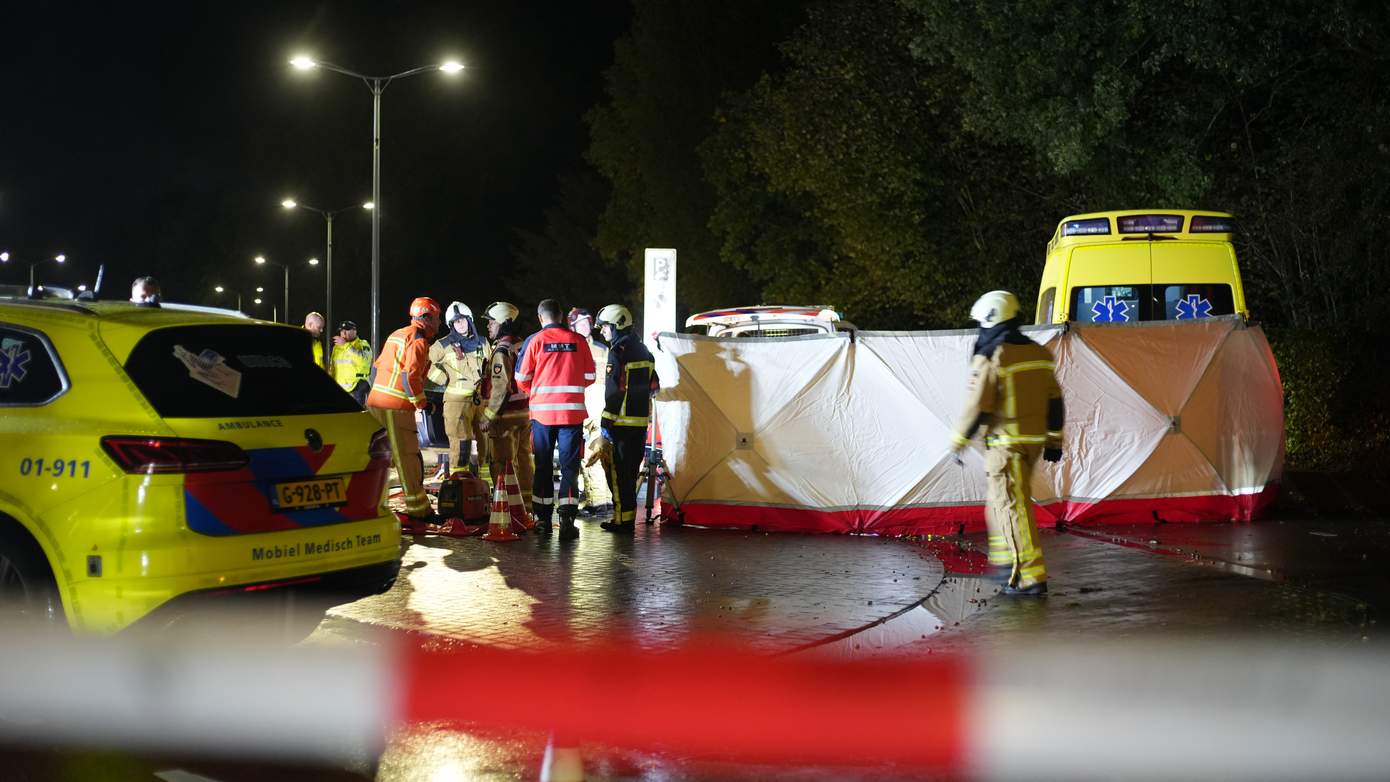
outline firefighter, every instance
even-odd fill
[[[312,311],[305,316],[303,327],[311,334],[314,341],[313,354],[315,364],[326,371],[330,371],[325,359],[324,352],[323,338],[326,327],[326,320],[323,315],[315,311]]]
[[[417,434],[415,411],[427,409],[430,404],[424,393],[425,376],[430,367],[428,357],[430,340],[437,333],[440,323],[440,307],[436,301],[426,296],[413,300],[409,311],[411,323],[389,335],[375,364],[375,378],[367,399],[367,408],[388,431],[393,458],[404,493],[406,510],[401,520],[404,531],[415,534],[425,533],[427,523],[440,521],[431,506],[423,485],[423,466]]]
[[[580,509],[583,515],[590,516],[607,513],[612,510],[612,499],[611,488],[608,484],[609,460],[603,457],[598,463],[586,463],[582,471],[584,507]],[[586,419],[582,425],[586,451],[592,452],[599,447],[598,442],[601,438],[600,420],[604,406],[604,378],[597,378],[585,388]],[[567,317],[571,329],[587,341],[596,367],[606,366],[608,349],[601,336],[594,334],[594,319],[591,312],[583,308],[572,308]]]
[[[527,395],[518,389],[515,377],[515,354],[520,341],[517,336],[518,308],[507,302],[495,302],[486,308],[484,315],[488,322],[488,333],[493,345],[481,383],[480,392],[482,415],[476,420],[479,430],[486,435],[490,474],[495,488],[503,486],[506,464],[514,462],[521,496],[526,497],[532,492],[533,472]]]
[[[446,310],[445,321],[447,328],[447,335],[431,346],[429,354],[431,365],[428,378],[431,382],[444,386],[443,409],[446,433],[449,440],[449,466],[452,473],[468,472],[474,434],[472,422],[480,399],[479,390],[485,356],[485,342],[478,335],[471,310],[460,302],[454,301]]]
[[[371,347],[367,341],[358,337],[358,328],[354,321],[346,320],[338,324],[337,331],[333,339],[332,366],[334,378],[343,389],[353,396],[359,404],[365,407],[367,396],[370,390],[370,373],[372,362]]]
[[[551,531],[552,515],[558,515],[561,523],[559,537],[565,541],[579,536],[575,521],[578,512],[577,495],[577,475],[581,465],[582,425],[586,415],[584,390],[597,377],[593,357],[586,341],[563,324],[560,306],[554,299],[545,299],[536,307],[542,330],[531,337],[520,366],[515,375],[518,388],[529,395],[532,444],[539,479],[532,488],[533,508],[538,520],[537,530],[543,534]],[[555,496],[552,474],[555,449],[558,449],[560,474],[559,497]]]
[[[652,398],[659,386],[653,356],[643,342],[634,335],[632,313],[620,304],[610,304],[599,311],[597,320],[602,336],[609,346],[605,372],[605,402],[601,425],[602,438],[588,460],[592,463],[608,458],[610,481],[614,488],[615,506],[613,519],[600,525],[605,530],[621,534],[631,534],[635,531],[637,478],[643,459]]]
[[[981,426],[985,427],[987,490],[986,516],[990,567],[1007,594],[1043,596],[1047,591],[1047,577],[1030,496],[1031,474],[1039,456],[1052,463],[1062,459],[1063,399],[1054,375],[1055,365],[1051,351],[1020,333],[1019,300],[1008,291],[991,291],[973,305],[970,316],[979,324],[965,408],[952,434],[952,450],[957,456]]]

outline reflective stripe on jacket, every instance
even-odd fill
[[[970,383],[965,407],[952,434],[953,439],[958,446],[967,443],[981,425],[986,425],[985,441],[988,446],[1031,445],[1061,448],[1064,410],[1061,392],[1054,375],[1055,367],[1053,356],[1046,347],[1029,341],[1025,344],[1002,343],[991,356],[975,355],[972,361]]]
[[[425,408],[427,399],[424,394],[424,378],[430,366],[428,359],[429,342],[424,330],[413,324],[392,332],[375,364],[376,376],[367,400],[367,406],[376,408],[407,410]]]
[[[429,350],[429,356],[431,367],[427,376],[429,381],[444,387],[444,399],[450,401],[471,400],[478,391],[482,376],[485,352],[482,347],[473,351],[465,352],[441,340],[434,343]]]
[[[524,421],[529,417],[527,395],[519,390],[515,381],[513,352],[516,348],[516,339],[510,336],[503,336],[498,339],[488,359],[487,370],[482,379],[480,391],[484,407],[483,415],[487,420]]]
[[[586,417],[584,390],[597,376],[591,350],[584,338],[561,324],[549,324],[529,339],[525,354],[515,375],[518,388],[529,395],[530,415],[532,420],[548,425],[581,424]]]
[[[643,342],[628,333],[617,338],[609,350],[606,368],[605,401],[602,426],[606,429],[613,426],[646,428],[649,420],[652,396],[659,387],[659,379],[655,370],[653,356]]]
[[[360,338],[350,343],[333,346],[333,355],[332,370],[335,381],[345,390],[352,391],[358,383],[369,379],[372,360],[369,342]]]

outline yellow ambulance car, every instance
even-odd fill
[[[308,332],[218,310],[0,295],[0,619],[36,618],[86,633],[111,633],[134,625],[159,627],[174,617],[237,601],[236,595],[290,593],[349,599],[389,589],[399,571],[399,525],[382,504],[390,457],[384,431],[315,364]]]
[[[1234,219],[1227,213],[1189,210],[1129,210],[1068,216],[1061,221],[1049,243],[1036,312],[1037,323],[1115,323],[1162,320],[1180,320],[1237,314],[1249,318],[1233,243]]]

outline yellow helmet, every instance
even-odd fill
[[[496,321],[506,323],[514,320],[519,316],[519,311],[517,307],[509,302],[500,301],[490,304],[484,311],[484,317],[491,321]]]

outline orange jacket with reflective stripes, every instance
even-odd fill
[[[430,342],[425,330],[413,324],[393,332],[387,340],[380,355],[375,362],[376,376],[367,400],[367,406],[376,408],[404,410],[423,409],[427,402],[424,392],[424,379],[431,365],[428,357]]]
[[[596,369],[592,353],[585,339],[561,324],[549,324],[530,339],[515,377],[519,389],[530,395],[530,419],[546,425],[561,425],[582,424],[587,416],[584,397],[585,388],[594,381]]]

